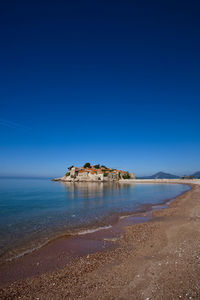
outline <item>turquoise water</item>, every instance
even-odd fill
[[[86,227],[92,224],[97,225],[98,221],[103,220],[105,225],[105,217],[119,213],[125,213],[137,210],[144,204],[156,204],[168,199],[172,198],[189,189],[187,185],[173,184],[151,184],[89,183],[69,183],[53,182],[47,179],[0,179],[0,257],[8,257],[17,255],[21,252],[37,247],[54,236],[66,232],[70,232],[76,228]]]

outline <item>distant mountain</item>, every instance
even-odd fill
[[[199,171],[195,172],[195,173],[190,176],[193,176],[195,178],[199,178],[200,176],[200,171]]]
[[[180,176],[174,175],[167,173],[161,172],[159,172],[151,176],[140,177],[142,180],[142,178],[145,179],[176,179],[180,178]]]

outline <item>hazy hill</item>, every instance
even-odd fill
[[[200,176],[200,171],[199,171],[195,172],[195,173],[190,176],[193,176],[195,178],[199,178]]]
[[[167,173],[163,172],[159,172],[155,174],[154,175],[141,177],[139,178],[148,179],[176,179],[180,178],[180,176],[174,175]]]

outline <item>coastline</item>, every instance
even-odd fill
[[[152,209],[155,203],[146,201],[148,203],[140,204],[136,207],[130,208],[129,210],[121,212],[113,211],[106,215],[99,218],[95,218],[95,219],[87,223],[78,225],[73,227],[65,228],[61,230],[50,231],[48,235],[41,235],[32,239],[29,239],[22,244],[12,248],[9,250],[1,254],[0,259],[0,266],[13,261],[19,258],[39,250],[44,247],[63,237],[68,238],[78,235],[86,233],[94,232],[108,228],[106,227],[111,227],[117,224],[122,215],[124,217],[134,215],[139,215]],[[161,198],[156,204],[164,204],[172,197],[171,195],[166,198]],[[125,180],[120,181],[122,182],[116,183],[111,183],[114,184],[121,185]],[[137,181],[132,182],[131,180],[127,180],[130,184],[137,183]],[[181,195],[182,191],[176,194],[177,196]]]
[[[122,215],[124,217],[128,216],[137,215],[136,219],[138,220],[140,214],[148,211],[152,209],[155,204],[147,201],[147,203],[141,204],[126,211],[121,212],[113,211],[106,215],[95,219],[87,223],[78,225],[73,227],[65,228],[58,230],[53,230],[47,235],[41,235],[32,239],[28,239],[22,244],[15,247],[11,248],[3,253],[0,258],[0,267],[5,264],[16,260],[17,259],[30,254],[36,251],[39,251],[40,249],[49,245],[60,239],[66,238],[70,238],[86,233],[91,233],[106,229],[107,228],[115,226],[118,222]],[[125,181],[125,185],[128,181],[131,184],[140,183],[140,182],[133,180],[126,180],[121,181],[113,184],[122,185]],[[164,199],[164,197],[157,201],[157,204],[164,204],[172,197],[171,195]],[[175,194],[177,195],[181,195],[181,192]],[[81,183],[75,183],[79,185]],[[174,195],[173,198],[176,196]]]
[[[126,236],[130,230],[134,232],[136,228],[137,232],[137,226],[142,227],[150,227],[157,222],[159,222],[158,219],[163,217],[169,209],[174,209],[175,203],[179,203],[179,200],[184,200],[182,199],[189,197],[186,195],[192,194],[196,188],[193,181],[185,181],[181,180],[180,184],[181,183],[189,184],[193,186],[192,190],[186,191],[183,195],[179,195],[173,202],[169,201],[169,208],[166,209],[167,205],[156,205],[155,209],[151,211],[145,212],[139,214],[135,214],[130,216],[126,216],[121,218],[121,227],[119,226],[112,232],[109,228],[100,230],[97,235],[95,232],[96,237],[92,239],[91,235],[94,235],[94,232],[85,234],[84,238],[90,245],[94,243],[95,238],[97,251],[88,254],[85,248],[82,247],[83,252],[86,251],[84,255],[74,256],[72,261],[71,259],[67,265],[69,267],[75,265],[75,270],[81,260],[83,264],[88,261],[88,255],[92,257],[107,256],[109,257],[115,254],[124,250],[124,241],[131,238]],[[62,273],[66,266],[53,272],[55,268],[43,270],[45,272],[38,272],[38,266],[35,269],[33,264],[29,267],[37,270],[34,275],[36,276],[20,282],[19,286],[26,286],[26,281],[38,280],[38,276],[43,277],[51,277],[50,273],[45,273],[51,271],[54,273]],[[3,288],[2,292],[3,292],[2,296],[9,294],[10,287],[6,288]],[[54,244],[53,250],[57,249],[63,245],[63,244],[59,242],[63,239],[58,239],[57,248],[55,246],[55,241]],[[72,241],[76,240],[75,244],[76,247],[80,246],[80,242],[81,236],[78,240],[75,239]],[[66,257],[64,256],[60,258],[61,266],[65,260],[66,263]],[[100,242],[101,238],[105,239],[104,240],[104,244]],[[27,258],[26,259],[31,257],[28,255],[21,259]],[[39,260],[38,254],[34,259]],[[7,271],[4,268],[4,277]],[[177,183],[177,179],[176,181],[170,182],[171,183]],[[151,222],[143,223],[146,221],[150,221]],[[199,181],[194,182],[198,184]],[[115,245],[117,241],[117,248]],[[156,183],[160,183],[157,180]],[[164,210],[161,208],[166,208]],[[169,183],[169,180],[166,181]]]

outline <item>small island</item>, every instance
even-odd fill
[[[68,170],[64,176],[60,178],[56,178],[52,180],[55,181],[76,182],[90,182],[117,181],[121,180],[134,179],[136,178],[134,173],[130,173],[127,171],[119,170],[111,168],[109,168],[103,165],[98,164],[94,165],[89,164],[91,163],[87,163],[82,167],[69,166]]]

